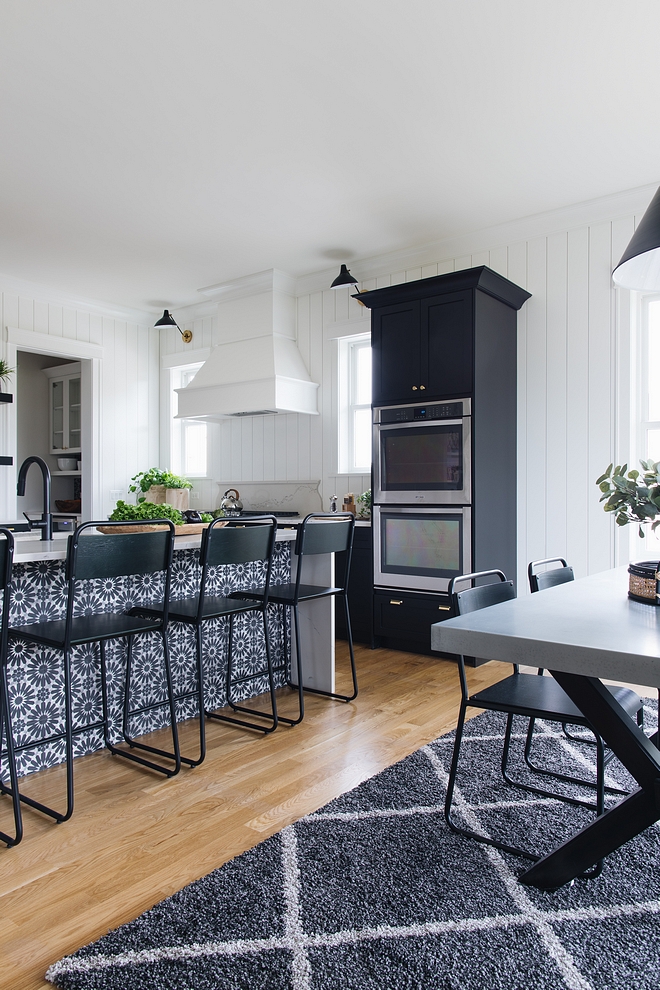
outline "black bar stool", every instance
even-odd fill
[[[203,532],[200,554],[201,575],[199,591],[195,597],[169,602],[169,621],[183,623],[195,627],[197,690],[199,713],[200,754],[194,765],[201,763],[206,753],[205,728],[205,717],[268,733],[277,729],[278,719],[267,617],[273,553],[277,523],[273,515],[250,517],[249,522],[239,519],[217,519]],[[226,675],[227,704],[235,711],[266,719],[266,725],[205,709],[203,649],[203,626],[209,620],[229,618],[229,633]],[[232,648],[234,618],[251,612],[260,612],[263,620],[266,657],[266,667],[254,673],[235,679],[232,672],[233,655]],[[252,563],[261,562],[265,567],[264,597],[259,601],[242,601],[235,597],[210,595],[207,591],[209,567]],[[271,704],[271,712],[263,712],[237,704],[231,700],[232,687],[250,680],[255,680],[264,676],[268,677]],[[156,617],[161,614],[161,609],[137,606],[130,613]]]
[[[89,531],[97,527],[144,527],[144,523],[126,523],[90,522],[78,527],[69,539],[66,565],[67,597],[65,618],[9,628],[9,639],[20,639],[63,652],[65,729],[62,733],[15,747],[22,749],[64,738],[67,788],[66,812],[56,811],[24,795],[19,795],[21,801],[60,822],[68,820],[73,812],[74,798],[73,762],[73,737],[92,728],[103,728],[105,745],[115,754],[169,776],[176,775],[181,766],[167,637],[168,609],[174,527],[170,520],[157,520],[151,532],[135,532],[118,535],[91,535]],[[148,618],[113,612],[74,616],[78,582],[132,575],[146,575],[163,573],[163,607],[158,617]],[[96,642],[100,645],[101,677],[103,721],[73,728],[71,688],[71,651],[73,647]],[[159,633],[162,639],[167,698],[134,711],[129,706],[131,667],[134,636],[145,633]],[[105,658],[105,642],[124,637],[128,643],[124,695],[124,737],[129,746],[171,761],[172,766],[162,764],[117,747],[111,742],[110,735]],[[172,753],[132,740],[127,731],[128,718],[133,714],[168,704],[171,723]],[[11,710],[11,697],[9,693],[7,709]]]
[[[294,552],[299,557],[295,582],[270,588],[269,603],[291,608],[293,613],[296,649],[299,710],[298,718],[293,719],[280,715],[279,720],[291,726],[301,722],[304,716],[304,690],[348,703],[357,698],[358,688],[347,595],[355,520],[353,513],[311,513],[306,516],[299,530]],[[299,621],[299,604],[326,597],[337,597],[343,600],[351,666],[353,691],[349,696],[316,688],[303,687],[302,664]],[[305,557],[346,551],[346,567],[343,583],[338,586],[328,587],[306,584],[302,582]],[[263,600],[264,588],[242,592],[235,592],[235,596],[244,599]],[[289,687],[294,687],[289,675],[288,681]]]
[[[0,665],[2,669],[0,681],[0,741],[5,738],[5,749],[0,756],[0,770],[2,770],[2,759],[6,762],[9,773],[10,787],[6,786],[0,777],[0,793],[6,794],[12,797],[14,823],[14,836],[0,831],[0,840],[10,846],[18,844],[21,840],[23,832],[12,726],[10,717],[7,667],[8,659],[8,632],[11,590],[11,580],[14,546],[13,534],[7,529],[0,527],[0,576],[2,595],[2,617],[0,627]]]

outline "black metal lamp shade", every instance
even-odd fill
[[[612,276],[615,284],[625,288],[649,291],[660,291],[660,187],[656,192]]]
[[[183,331],[176,322],[168,310],[165,309],[162,317],[153,324],[155,328],[170,326],[176,327],[179,331],[184,342],[187,343],[191,342],[193,336],[192,331],[188,330]]]
[[[342,264],[341,266],[339,275],[335,278],[330,287],[333,288],[339,288],[348,285],[358,285],[358,280],[354,277],[353,277],[345,264]]]

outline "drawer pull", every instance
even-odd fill
[[[425,390],[427,386],[421,385],[419,386],[420,390]]]
[[[451,606],[445,605],[442,605],[438,606],[438,609],[444,611],[449,611],[451,610]]]
[[[403,600],[392,600],[394,599],[390,600],[390,605],[394,605],[399,606],[403,604]]]
[[[414,391],[418,390],[417,387],[418,386],[412,386],[412,390]]]

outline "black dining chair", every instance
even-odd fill
[[[536,593],[574,580],[574,572],[563,557],[553,557],[530,562],[528,566],[528,578],[531,593]],[[642,699],[632,689],[621,686],[605,685],[630,717],[635,718],[639,726],[643,728],[644,709]],[[531,720],[524,755],[526,763],[535,772],[557,777],[557,774],[534,763],[530,755],[535,722]],[[596,747],[596,738],[577,736],[570,732],[568,725],[563,725],[563,730],[566,737],[572,741],[585,743]],[[606,766],[612,757],[612,752],[606,749],[605,756]],[[614,793],[626,793],[613,788],[608,789]],[[538,674],[543,676],[544,670],[540,667]],[[548,565],[559,565],[552,567]]]
[[[295,581],[270,588],[269,603],[292,609],[296,650],[297,684],[294,684],[289,671],[288,685],[298,691],[298,714],[295,719],[279,715],[280,721],[290,725],[300,724],[304,716],[304,691],[349,703],[357,697],[358,687],[347,594],[352,551],[355,517],[352,513],[310,513],[304,519],[299,529],[294,551],[297,558],[297,568]],[[336,597],[343,603],[349,648],[353,692],[347,695],[317,688],[305,687],[303,683],[303,662],[301,646],[299,610],[300,605],[329,597]],[[326,586],[307,584],[303,582],[305,571],[305,558],[339,552],[346,552],[346,566],[343,580],[335,586]],[[264,588],[235,593],[237,598],[263,600]]]
[[[22,838],[23,830],[12,725],[8,700],[9,695],[8,678],[8,635],[11,593],[11,581],[14,547],[13,535],[10,530],[0,526],[0,578],[2,594],[2,616],[0,624],[0,746],[4,737],[5,748],[0,754],[0,792],[11,797],[14,821],[14,835],[0,831],[0,841],[4,842],[10,847],[19,843]],[[2,781],[8,771],[9,785]],[[6,767],[3,773],[3,762]]]
[[[69,538],[65,570],[67,587],[65,618],[9,627],[9,640],[14,642],[21,640],[61,652],[63,660],[64,731],[20,746],[21,750],[33,744],[65,740],[65,751],[67,802],[65,812],[57,811],[23,794],[19,795],[21,801],[60,822],[68,820],[73,812],[74,802],[73,737],[95,728],[102,728],[106,746],[114,754],[171,777],[178,773],[181,765],[167,636],[169,590],[174,533],[174,527],[170,520],[153,521],[151,531],[126,533],[124,529],[144,529],[145,523],[88,522],[78,527]],[[134,616],[120,612],[94,612],[90,614],[77,614],[77,600],[82,582],[134,575],[151,575],[162,574],[163,611],[156,617]],[[103,718],[101,722],[74,727],[72,715],[71,672],[71,652],[75,647],[99,642]],[[146,634],[156,634],[161,638],[166,692],[166,697],[135,709],[130,708],[130,695],[134,637]],[[105,643],[125,638],[127,645],[123,708],[123,736],[130,749],[119,748],[111,741],[106,669]],[[136,740],[127,732],[131,716],[164,706],[168,706],[171,725],[172,751],[167,751]],[[122,535],[91,534],[98,526],[117,531]],[[134,749],[169,761],[165,764],[135,753]],[[7,707],[11,712],[11,690]]]
[[[197,596],[169,601],[169,621],[194,627],[196,646],[196,693],[199,710],[199,756],[195,765],[203,761],[206,751],[205,718],[222,721],[268,734],[277,728],[278,717],[268,623],[269,594],[277,521],[274,515],[265,515],[246,520],[217,518],[203,532],[200,550],[201,577]],[[206,709],[204,686],[204,653],[203,630],[206,623],[221,619],[229,619],[228,653],[225,680],[226,684],[227,704],[235,712],[239,712],[267,720],[264,724]],[[245,676],[233,677],[233,640],[234,618],[253,612],[261,613],[263,622],[266,666]],[[262,563],[264,578],[264,596],[258,601],[239,600],[234,593],[228,597],[208,593],[209,567]],[[232,689],[243,683],[260,679],[268,677],[271,709],[269,713],[241,705],[232,699]],[[131,613],[155,616],[161,615],[161,609],[154,607],[135,607]]]
[[[448,825],[454,832],[494,846],[501,850],[533,860],[539,859],[537,855],[499,839],[488,837],[456,822],[452,815],[453,797],[459,762],[460,750],[467,707],[501,712],[507,715],[506,729],[500,769],[506,782],[534,793],[546,794],[569,803],[595,809],[598,816],[604,811],[604,748],[601,738],[597,737],[597,764],[596,783],[578,781],[596,788],[596,802],[558,792],[548,792],[529,784],[523,784],[511,778],[508,771],[508,762],[514,715],[580,726],[590,728],[588,721],[553,678],[519,672],[518,664],[513,664],[513,673],[495,684],[471,695],[468,688],[463,655],[458,657],[458,667],[461,692],[461,700],[445,803],[445,817]],[[462,615],[514,599],[516,595],[513,584],[502,571],[496,569],[464,575],[451,580],[449,589],[454,615]],[[482,581],[490,577],[497,578],[493,583],[476,585],[457,592],[456,587],[459,583]],[[572,782],[576,779],[563,777]]]

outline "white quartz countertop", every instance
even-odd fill
[[[42,541],[38,534],[15,534],[14,563],[28,563],[32,562],[66,560],[68,533],[55,534],[54,540]],[[174,550],[197,549],[201,543],[201,534],[175,537]],[[276,542],[295,540],[297,533],[296,528],[284,528],[302,520],[287,520],[287,523],[278,528],[276,535]]]

